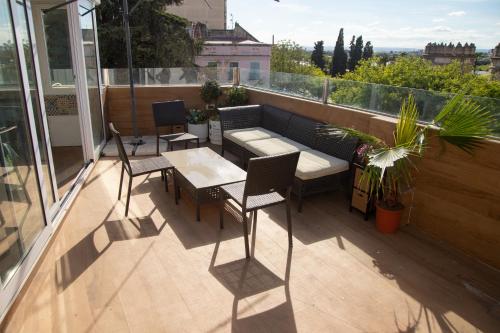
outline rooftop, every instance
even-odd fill
[[[472,261],[403,232],[390,236],[378,234],[372,223],[347,210],[347,199],[340,193],[310,197],[302,214],[292,210],[294,229],[294,247],[289,252],[283,208],[278,206],[260,212],[257,229],[252,228],[251,236],[252,260],[245,261],[240,222],[228,216],[225,230],[219,231],[217,206],[202,206],[203,222],[195,222],[193,205],[187,197],[176,207],[172,194],[164,191],[159,175],[138,177],[134,182],[129,219],[124,218],[124,201],[116,199],[121,164],[114,158],[102,158],[96,164],[22,298],[16,306],[5,329],[9,332],[44,332],[58,330],[74,332],[215,331],[333,331],[344,332],[389,331],[459,332],[494,331],[500,324],[498,309],[470,290],[477,284],[500,293],[499,276],[485,270]]]

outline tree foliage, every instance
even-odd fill
[[[362,58],[365,59],[365,60],[370,58],[373,57],[373,47],[371,43],[371,41],[367,41],[363,49]]]
[[[305,49],[293,41],[287,40],[283,40],[272,46],[271,63],[271,72],[291,73],[316,76],[325,76],[321,69],[310,62],[310,58]]]
[[[201,51],[202,42],[191,38],[186,30],[189,22],[183,18],[164,12],[165,5],[180,5],[183,0],[152,0],[142,2],[130,16],[130,24],[133,65],[138,68],[167,67],[184,67],[193,65],[195,55]],[[122,68],[127,67],[125,36],[123,26],[121,0],[104,0],[97,8],[97,17],[101,65],[105,68]],[[129,8],[133,8],[139,0],[129,0]]]
[[[330,73],[332,76],[336,76],[345,74],[347,65],[347,54],[344,48],[344,33],[343,28],[341,28],[338,36],[334,50],[332,64]]]
[[[315,42],[314,49],[312,52],[311,57],[311,62],[317,67],[324,71],[325,69],[324,48],[324,41],[320,40],[322,41],[319,41]]]
[[[471,72],[462,73],[462,66],[457,60],[450,64],[442,66],[435,66],[431,62],[419,57],[409,56],[399,56],[391,63],[384,65],[380,58],[376,57],[366,60],[362,60],[354,72],[350,72],[344,75],[343,78],[349,80],[383,84],[392,86],[405,87],[452,93],[462,93],[468,95],[496,98],[500,99],[500,82],[492,80],[486,77],[476,75]]]
[[[359,36],[356,40],[354,35],[351,42],[350,51],[350,56],[348,64],[348,67],[351,72],[354,71],[359,62],[362,58],[363,52],[363,41],[362,36]]]

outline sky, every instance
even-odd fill
[[[324,40],[326,46],[334,46],[340,28],[344,27],[344,40],[347,47],[353,35],[362,35],[365,42],[370,40],[375,47],[414,48],[423,49],[428,42],[475,43],[478,49],[493,49],[500,41],[500,0],[311,0],[307,1],[293,0],[282,0],[278,2],[271,0],[227,0],[228,25],[231,17],[261,41],[271,43],[273,33],[276,41],[290,39],[305,47],[312,47],[317,40]]]

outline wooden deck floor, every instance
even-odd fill
[[[244,247],[240,224],[228,214],[225,229],[220,232],[216,207],[203,206],[201,223],[196,223],[194,205],[185,197],[175,206],[172,190],[165,194],[159,175],[134,179],[130,219],[124,219],[124,199],[117,201],[120,166],[116,159],[100,159],[76,201],[26,293],[4,327],[5,332],[217,332],[222,331],[245,332],[421,332],[493,332],[500,327],[499,311],[484,297],[479,297],[469,290],[479,286],[494,292],[498,287],[498,275],[441,250],[404,232],[389,236],[378,234],[371,221],[365,222],[359,214],[348,212],[344,196],[339,194],[317,196],[307,200],[302,215],[293,210],[294,250],[288,250],[284,208],[278,206],[260,212],[256,231],[251,234],[253,258],[249,261],[244,260]]]

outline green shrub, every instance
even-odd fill
[[[200,94],[203,101],[207,103],[214,103],[222,93],[222,92],[218,83],[214,80],[208,80],[202,85]]]
[[[187,119],[188,123],[191,124],[202,124],[206,122],[208,118],[208,113],[205,111],[200,110],[196,109],[191,109],[188,114]]]
[[[228,90],[227,95],[227,102],[228,106],[239,106],[247,104],[248,100],[248,95],[246,90],[242,87],[233,87]]]

